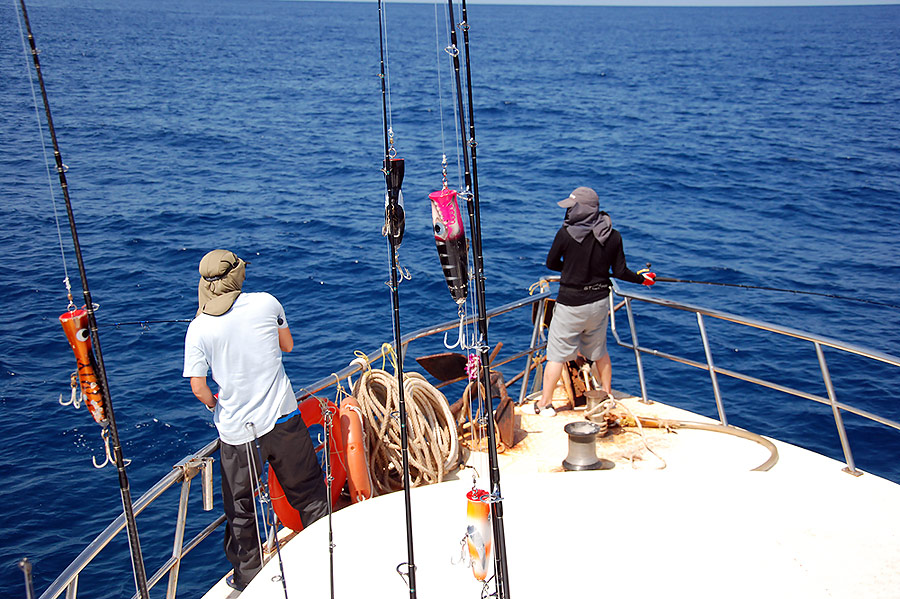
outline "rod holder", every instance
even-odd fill
[[[214,494],[213,483],[213,461],[212,457],[202,458],[201,471],[201,483],[203,507],[204,512],[213,510],[213,498]]]
[[[19,568],[21,569],[24,575],[26,590],[26,599],[35,599],[32,574],[32,565],[27,557],[23,557],[18,563]]]

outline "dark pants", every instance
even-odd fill
[[[223,503],[227,521],[224,544],[226,556],[233,566],[235,583],[242,586],[249,582],[262,567],[259,551],[259,532],[255,523],[252,473],[248,460],[248,449],[257,474],[263,473],[254,441],[237,447],[220,441],[220,449]],[[258,439],[262,460],[271,464],[290,504],[300,513],[304,528],[327,513],[327,498],[323,472],[319,466],[307,428],[298,414],[285,422],[276,424],[275,428]]]

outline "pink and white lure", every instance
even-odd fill
[[[431,201],[434,235],[440,261],[451,295],[457,304],[463,304],[467,297],[468,286],[467,243],[461,214],[457,200],[457,192],[447,188],[428,194]]]

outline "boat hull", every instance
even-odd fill
[[[873,476],[854,477],[840,471],[840,463],[811,454],[830,474],[799,477],[793,468],[768,472],[694,473],[626,469],[508,476],[504,481],[504,500],[511,593],[518,597],[589,596],[670,597],[716,598],[727,597],[892,597],[900,585],[900,518],[897,514],[900,487]],[[406,560],[402,493],[394,493],[352,506],[334,515],[335,596],[401,596],[409,591],[395,569]],[[471,481],[459,480],[412,490],[418,593],[424,597],[478,596],[481,586],[465,563],[460,563],[460,541],[465,533],[466,495]],[[309,596],[329,596],[328,524],[322,519],[281,549],[288,585]],[[282,593],[277,560],[272,560],[242,595],[242,599],[272,597]],[[840,513],[841,505],[853,505],[852,513]]]

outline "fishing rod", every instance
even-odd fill
[[[254,516],[258,528],[258,518],[255,513],[256,507],[256,501],[267,506],[263,515],[263,522],[266,527],[266,537],[272,530],[272,537],[274,541],[280,572],[280,577],[285,599],[289,599],[283,562],[280,550],[280,542],[278,538],[278,532],[274,527],[274,507],[272,503],[268,478],[268,473],[264,479],[261,472],[256,472],[255,463],[250,454],[249,442],[246,449],[249,473],[251,477],[251,491],[255,480],[256,486],[254,505]],[[256,428],[253,422],[249,422],[245,425],[252,433],[257,458],[261,471],[265,462],[262,455]],[[260,543],[260,560],[261,566],[265,564],[264,554]],[[273,518],[271,528],[269,517]],[[259,538],[259,532],[257,527],[257,534]]]
[[[405,578],[411,599],[417,599],[415,569],[411,505],[408,428],[403,375],[403,349],[400,322],[398,249],[402,240],[405,225],[401,189],[404,172],[404,160],[396,157],[396,152],[393,146],[393,132],[389,122],[387,79],[384,41],[386,25],[382,0],[378,0],[379,22],[380,59],[384,137],[384,148],[383,171],[386,186],[385,207],[385,222],[382,235],[387,236],[391,263],[390,282],[394,344],[397,363],[395,374],[397,378],[402,467],[408,558]],[[403,576],[401,563],[396,570]]]
[[[495,549],[494,556],[496,589],[499,599],[509,599],[508,565],[507,561],[499,464],[496,447],[496,434],[491,403],[490,362],[485,293],[479,195],[478,190],[474,109],[466,1],[462,0],[462,21],[459,25],[463,32],[465,59],[469,139],[462,139],[462,149],[466,190],[466,202],[472,234],[474,278],[479,341],[481,374],[485,393],[485,407],[488,448],[491,518]],[[463,101],[459,54],[453,5],[453,0],[448,0],[448,8],[451,42],[460,129],[460,135],[465,137],[466,123]],[[471,164],[468,157],[467,146],[471,148]]]
[[[844,300],[871,304],[900,309],[900,305],[859,298],[819,292],[805,291],[800,290],[760,286],[693,280],[659,276],[654,279],[658,282],[667,282],[697,284],[750,289],[818,296]]]
[[[44,106],[48,129],[52,140],[57,171],[64,198],[68,220],[82,285],[90,334],[96,359],[96,376],[108,423],[108,429],[118,474],[120,491],[125,517],[135,582],[139,596],[143,599],[149,599],[148,587],[128,480],[125,469],[125,462],[115,420],[105,367],[101,349],[98,328],[94,312],[94,304],[90,292],[65,173],[66,168],[62,160],[54,127],[48,98],[43,78],[37,49],[25,6],[25,0],[20,0],[20,5]],[[69,296],[70,305],[72,300],[70,291]]]
[[[334,481],[331,461],[333,414],[329,409],[325,401],[320,399],[319,402],[322,413],[324,424],[324,435],[325,439],[324,456],[328,528],[329,565],[330,599],[335,599],[334,568],[334,555],[333,512],[332,482]],[[339,387],[340,381],[338,378],[337,384]]]
[[[119,327],[129,325],[139,325],[144,329],[148,329],[150,324],[177,323],[188,323],[192,322],[192,319],[173,319],[169,320],[149,320],[131,321],[108,323],[102,323],[99,325],[104,327],[108,326],[112,326],[118,329]]]

